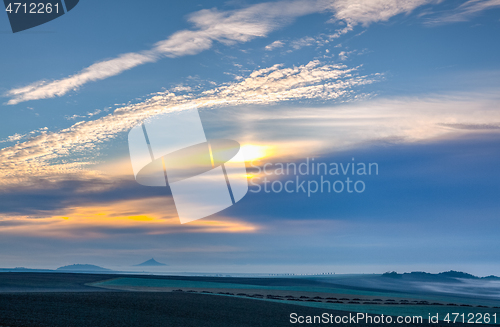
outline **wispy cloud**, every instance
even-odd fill
[[[359,24],[368,25],[375,22],[388,20],[393,16],[404,13],[409,13],[418,7],[426,4],[439,2],[435,0],[338,0],[336,1],[332,1],[331,5],[335,13],[334,15],[337,20],[344,21],[353,25]]]
[[[82,86],[86,83],[104,79],[113,76],[140,65],[155,62],[164,57],[172,58],[197,54],[212,47],[214,40],[226,44],[233,44],[237,42],[247,42],[257,37],[264,37],[270,32],[291,21],[296,17],[322,11],[326,9],[323,1],[283,1],[279,2],[257,4],[244,9],[224,12],[215,10],[201,10],[189,16],[188,20],[195,26],[196,30],[183,30],[175,33],[165,40],[156,43],[152,49],[136,53],[126,53],[115,58],[98,62],[69,77],[53,81],[39,81],[25,87],[13,89],[7,92],[5,96],[12,97],[7,103],[13,105],[25,101],[50,98],[63,95]]]
[[[57,96],[61,96],[72,90],[75,90],[84,84],[90,82],[104,79],[121,73],[136,66],[155,61],[159,59],[159,54],[154,51],[145,51],[141,53],[131,53],[120,55],[119,57],[109,60],[98,62],[84,69],[78,73],[67,78],[50,82],[44,81],[40,81],[32,84],[25,87],[12,89],[5,94],[13,98],[7,102],[11,105],[26,101],[40,99],[51,98]]]
[[[431,24],[440,24],[458,22],[467,21],[472,17],[479,14],[484,11],[490,9],[497,7],[500,7],[500,0],[471,0],[464,3],[458,7],[453,11],[442,14],[438,17],[430,20],[426,23]]]
[[[347,23],[346,27],[338,31],[333,37],[337,37],[350,31],[354,25],[359,24],[367,25],[377,21],[384,21],[397,14],[410,12],[419,6],[433,1],[431,0],[325,0],[305,1],[295,0],[263,3],[250,6],[244,9],[229,11],[219,11],[215,9],[199,11],[189,16],[188,20],[194,25],[195,29],[178,31],[165,40],[156,43],[153,48],[144,51],[127,53],[111,59],[97,62],[73,75],[62,79],[51,81],[42,80],[26,86],[9,90],[4,96],[12,98],[6,103],[12,105],[31,100],[44,99],[61,96],[90,82],[106,79],[143,64],[152,63],[166,57],[172,58],[189,55],[194,55],[211,48],[215,41],[230,45],[231,44],[247,42],[258,37],[265,37],[271,32],[292,22],[295,18],[315,13],[328,12],[334,12],[334,19],[343,21]],[[279,43],[273,43],[275,47]]]
[[[292,41],[291,44],[292,48],[296,49],[296,50],[301,48],[303,47],[310,46],[316,44],[317,44],[317,40],[314,38],[308,36]]]
[[[486,130],[484,131],[492,130],[496,130],[500,129],[500,124],[453,124],[447,123],[449,124],[442,123],[444,124],[440,124],[441,126],[462,130]]]
[[[382,98],[357,101],[346,104],[338,103],[334,106],[312,107],[305,106],[299,107],[280,106],[272,110],[262,107],[254,107],[251,111],[231,107],[232,124],[238,123],[242,131],[240,135],[232,134],[234,138],[251,144],[272,146],[271,157],[263,160],[279,160],[285,157],[289,160],[300,160],[306,157],[320,156],[337,152],[351,150],[371,144],[410,144],[418,142],[427,142],[443,138],[459,138],[476,134],[499,133],[500,114],[497,109],[498,95],[485,92],[481,94],[460,94],[430,95],[426,97],[416,97]],[[219,115],[213,118],[219,122],[229,113],[218,110]]]
[[[343,61],[347,60],[350,56],[354,54],[357,55],[362,55],[366,53],[367,51],[367,49],[364,49],[360,51],[359,50],[343,51],[341,51],[338,55],[339,59]]]
[[[284,40],[278,40],[266,46],[264,50],[269,51],[287,46],[290,48],[287,52],[293,52],[294,50],[298,50],[304,47],[315,46],[319,47],[327,45],[331,42],[354,29],[353,23],[348,23],[345,27],[338,29],[332,34],[322,33],[316,36],[307,36],[289,41],[285,42]]]

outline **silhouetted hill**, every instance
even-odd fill
[[[442,272],[437,275],[440,275],[453,278],[461,278],[476,279],[481,278],[468,273],[460,272],[451,270],[447,272]]]
[[[479,277],[468,273],[450,270],[450,271],[435,274],[424,272],[415,272],[398,274],[397,272],[387,272],[382,275],[382,277],[407,279],[405,278],[416,279],[448,279],[452,278],[473,279],[500,279],[499,277],[492,275],[485,277]]]
[[[142,263],[133,266],[166,266],[166,264],[162,263],[161,263],[157,261],[153,258],[150,259]]]
[[[18,267],[14,268],[0,268],[0,272],[53,272],[53,270],[47,269],[36,269],[21,267]]]
[[[69,265],[57,268],[56,270],[59,271],[63,271],[84,272],[91,272],[89,271],[95,272],[110,271],[112,270],[108,269],[99,266],[88,264],[72,264],[74,265]]]

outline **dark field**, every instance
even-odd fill
[[[289,323],[289,316],[292,311],[300,315],[320,315],[325,312],[342,315],[349,314],[345,312],[304,307],[264,301],[198,294],[176,293],[129,292],[81,293],[77,292],[61,293],[49,293],[9,293],[0,294],[0,326],[149,326],[177,326],[181,327],[194,326],[284,326],[299,325]],[[353,324],[353,326],[366,326],[362,324]]]
[[[117,277],[112,275],[41,273],[0,273],[0,327],[37,326],[96,326],[177,326],[181,327],[194,326],[275,326],[308,325],[312,324],[290,324],[290,314],[294,312],[303,316],[319,316],[326,312],[335,315],[349,315],[349,312],[301,306],[285,303],[279,303],[254,299],[182,292],[137,292],[113,291],[84,285],[85,284]],[[431,324],[435,326],[444,326],[449,324]],[[351,324],[355,326],[367,326],[364,324]],[[402,324],[394,325],[399,326],[415,326]]]
[[[111,275],[89,274],[63,273],[26,273],[8,272],[6,273],[0,273],[0,295],[3,292],[102,292],[107,290],[99,288],[87,286],[85,284],[112,278],[115,276]]]

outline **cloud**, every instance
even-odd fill
[[[84,206],[65,207],[57,211],[42,211],[40,217],[26,216],[16,216],[0,214],[0,234],[13,236],[18,235],[46,238],[79,239],[86,240],[91,239],[133,235],[137,237],[141,235],[160,235],[178,233],[253,233],[260,229],[259,225],[224,217],[217,217],[213,216],[180,226],[174,206],[168,204],[165,197],[151,197],[151,198],[135,200],[131,199],[108,202],[97,205],[89,203]]]
[[[127,131],[147,118],[159,113],[180,111],[191,108],[212,108],[229,105],[234,106],[253,104],[272,104],[292,100],[309,99],[332,100],[352,97],[353,88],[372,83],[380,79],[380,75],[359,76],[356,68],[349,68],[344,65],[324,64],[318,61],[312,61],[307,64],[290,68],[283,68],[281,64],[255,71],[241,81],[229,83],[197,94],[176,95],[168,91],[155,94],[145,101],[116,109],[113,113],[97,119],[79,122],[68,128],[56,132],[40,131],[38,136],[33,136],[28,140],[0,150],[0,180],[2,184],[36,183],[37,178],[48,178],[55,180],[70,178],[83,180],[103,177],[101,172],[85,168],[97,164],[95,155],[84,156],[96,152],[100,145],[115,138],[119,134]]]
[[[265,47],[265,50],[269,51],[274,50],[274,49],[283,47],[285,43],[283,41],[277,40],[270,44]]]
[[[79,118],[83,118],[92,117],[96,115],[99,115],[102,111],[101,109],[97,109],[93,112],[87,112],[87,114],[85,115],[79,115],[75,114],[71,116],[66,116],[65,118],[68,120],[74,120]]]
[[[75,90],[86,83],[103,79],[114,76],[139,65],[158,60],[158,54],[152,51],[146,51],[141,53],[129,53],[121,55],[119,57],[109,60],[98,62],[84,69],[78,73],[69,77],[63,79],[50,82],[44,81],[40,81],[24,87],[10,90],[5,95],[13,98],[7,102],[11,105],[31,100],[50,98],[57,96],[61,96],[72,90]]]
[[[245,143],[270,147],[269,156],[263,160],[278,160],[284,158],[295,160],[359,148],[372,144],[408,144],[446,138],[455,138],[487,133],[499,133],[500,114],[497,109],[498,95],[486,93],[452,94],[430,95],[426,97],[407,97],[370,99],[332,105],[291,107],[292,106],[277,106],[270,110],[264,107],[252,107],[252,111],[244,107],[232,107],[226,111],[218,109],[204,124],[217,124],[217,129],[226,129],[231,130],[233,138]],[[232,119],[225,125],[221,123],[229,114]],[[230,125],[239,126],[232,129]]]
[[[441,123],[443,124],[438,124],[441,126],[464,130],[496,130],[500,129],[500,124],[449,124]]]
[[[11,142],[13,142],[18,141],[23,139],[28,135],[24,134],[20,134],[16,133],[16,134],[10,136],[3,140],[0,140],[0,143]]]
[[[291,68],[282,68],[279,64],[255,71],[247,78],[238,83],[234,83],[203,92],[209,102],[220,98],[228,105],[235,105],[247,103],[262,104],[298,99],[313,99],[332,100],[348,94],[353,87],[372,83],[376,80],[377,76],[365,77],[367,76],[357,77],[351,74],[356,72],[357,68],[348,68],[344,65],[325,65],[321,66],[320,61],[314,60],[305,65]]]
[[[155,62],[164,57],[172,58],[189,55],[194,55],[211,48],[214,40],[228,45],[238,42],[247,42],[257,37],[262,37],[299,16],[324,11],[323,1],[280,1],[282,2],[264,3],[255,5],[239,10],[222,12],[214,9],[199,11],[189,16],[188,20],[198,29],[194,30],[183,30],[175,33],[165,40],[156,43],[152,49],[136,53],[126,53],[115,58],[98,62],[69,77],[53,81],[40,81],[24,87],[12,89],[5,94],[9,97],[13,97],[6,103],[12,105],[27,101],[61,96],[80,87],[86,83],[104,79],[120,74],[125,71],[143,64]]]
[[[170,90],[175,93],[176,92],[190,92],[194,90],[189,86],[185,86],[181,84],[175,87]]]
[[[106,116],[87,121],[79,122],[68,128],[55,132],[42,131],[25,141],[0,150],[0,180],[3,185],[25,185],[34,188],[42,178],[50,181],[110,179],[110,175],[97,168],[99,148],[147,118],[160,113],[180,111],[190,108],[209,109],[216,108],[234,121],[239,121],[237,130],[230,126],[226,130],[232,130],[231,138],[237,139],[243,144],[254,144],[275,147],[279,149],[274,155],[295,154],[302,157],[311,153],[343,149],[374,141],[401,142],[412,142],[461,133],[479,132],[500,122],[500,117],[495,110],[499,97],[486,93],[462,95],[451,94],[424,98],[406,98],[357,101],[355,105],[339,105],[343,102],[363,99],[364,94],[353,91],[359,87],[373,83],[384,77],[378,74],[366,76],[359,75],[357,67],[351,68],[338,64],[327,64],[312,60],[307,64],[293,67],[273,66],[256,70],[238,82],[227,83],[206,91],[179,95],[167,91],[154,94],[142,102],[121,107]],[[334,106],[319,108],[309,107],[298,109],[275,106],[272,110],[262,105],[274,105],[294,100],[337,100]],[[224,116],[217,116],[219,126],[225,121]]]
[[[0,214],[12,216],[43,216],[48,213],[64,215],[63,210],[69,207],[79,207],[88,205],[92,205],[96,206],[121,200],[134,200],[158,197],[165,197],[170,195],[167,189],[155,188],[145,188],[136,183],[131,174],[128,179],[123,177],[105,178],[99,177],[84,179],[72,178],[72,176],[68,176],[63,180],[57,180],[53,181],[41,178],[33,179],[31,184],[17,184],[5,185],[0,192],[0,197],[2,200],[0,204]],[[168,201],[164,199],[165,205],[168,206]]]
[[[299,67],[285,68],[278,65],[252,72],[243,82],[227,84],[184,100],[168,92],[160,93],[141,103],[117,109],[114,113],[96,120],[82,123],[49,136],[45,135],[0,151],[2,159],[2,187],[0,212],[10,215],[66,215],[65,208],[93,205],[102,207],[104,203],[123,200],[147,199],[163,195],[164,203],[160,206],[168,206],[169,197],[165,189],[141,188],[133,180],[128,158],[119,166],[115,161],[108,164],[115,174],[111,176],[98,166],[85,166],[86,162],[78,159],[78,151],[90,144],[105,142],[126,131],[146,117],[159,112],[182,110],[187,107],[218,108],[217,110],[202,110],[202,118],[209,138],[213,138],[210,129],[215,125],[218,138],[228,137],[228,133],[242,144],[267,147],[265,160],[295,160],[362,147],[371,144],[407,144],[449,137],[454,138],[474,134],[498,132],[500,115],[497,111],[498,94],[453,94],[415,98],[380,99],[317,107],[274,106],[270,109],[268,105],[281,103],[285,100],[302,99],[349,99],[352,87],[375,81],[369,77],[349,76],[356,71],[333,65],[322,65],[317,61]],[[60,148],[58,142],[65,142],[62,153],[55,156]],[[131,217],[139,214],[130,212]]]
[[[344,61],[347,60],[348,56],[354,51],[347,51],[349,52],[343,51],[341,51],[338,56],[339,56],[340,60]]]
[[[293,40],[288,42],[288,44],[291,49],[287,50],[287,52],[293,52],[293,50],[298,50],[304,47],[315,46],[319,47],[324,46],[328,44],[334,40],[349,32],[353,30],[354,28],[353,24],[349,23],[344,28],[338,29],[332,34],[321,33],[318,35],[313,37],[311,36],[307,36]],[[265,51],[270,51],[275,49],[284,47],[286,44],[284,41],[278,40],[264,47]],[[326,50],[327,52],[330,50]]]
[[[2,188],[0,192],[0,233],[11,235],[38,236],[44,238],[64,238],[79,239],[108,237],[112,235],[158,235],[174,233],[251,233],[261,229],[258,225],[240,221],[236,219],[222,216],[213,216],[184,225],[180,224],[171,194],[167,188],[144,187],[136,183],[131,174],[128,179],[122,176],[111,178],[97,178],[86,180],[79,179],[54,181],[40,179],[31,185],[10,185]]]
[[[427,23],[430,24],[438,24],[460,22],[466,21],[472,17],[479,14],[484,11],[498,7],[500,7],[500,0],[469,0],[458,7],[454,10],[446,13],[437,18],[429,20]]]
[[[338,0],[336,1],[332,1],[331,6],[335,13],[334,15],[337,20],[341,20],[353,25],[362,24],[366,26],[372,23],[380,21],[387,21],[392,17],[402,13],[409,13],[420,6],[431,3],[435,3],[438,1],[432,0]]]
[[[316,44],[317,44],[318,41],[314,38],[308,36],[292,41],[290,46],[296,50],[297,50],[303,47],[310,46]]]
[[[297,0],[260,3],[242,9],[230,11],[219,11],[215,9],[205,9],[194,13],[187,18],[196,29],[179,31],[173,34],[167,39],[156,43],[153,48],[139,52],[126,53],[114,58],[97,62],[73,75],[62,79],[51,81],[42,80],[23,87],[11,89],[4,95],[11,98],[6,104],[13,105],[30,100],[45,99],[60,96],[77,89],[87,83],[105,79],[141,65],[155,62],[165,57],[172,58],[189,55],[194,55],[211,48],[214,41],[220,42],[227,45],[246,42],[258,37],[265,37],[271,32],[283,26],[291,23],[295,18],[315,13],[334,12],[334,19],[343,21],[347,23],[346,27],[336,32],[332,37],[335,38],[352,30],[353,26],[360,23],[364,25],[379,21],[385,21],[397,14],[410,12],[418,6],[432,2],[431,0],[325,0],[304,1]],[[312,41],[305,39],[306,43]]]

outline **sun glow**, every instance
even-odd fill
[[[271,146],[267,146],[250,144],[244,144],[246,145],[242,145],[240,150],[244,159],[248,162],[258,160],[267,157],[271,156],[274,152],[272,147]]]

